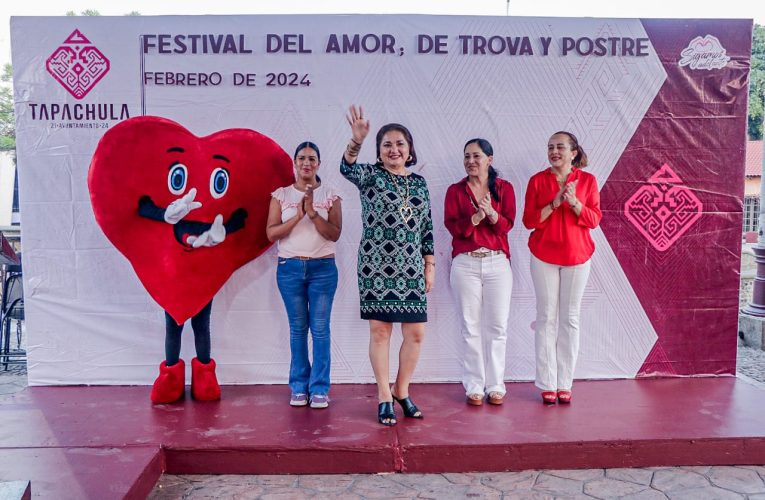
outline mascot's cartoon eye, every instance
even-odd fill
[[[172,194],[178,195],[183,193],[185,189],[187,180],[187,167],[184,165],[179,163],[171,166],[168,176],[168,188]]]
[[[226,169],[219,167],[214,170],[210,179],[210,193],[215,199],[222,197],[227,191],[229,183],[229,175]]]

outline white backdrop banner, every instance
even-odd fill
[[[464,177],[461,149],[468,138],[484,137],[494,145],[494,165],[516,190],[518,216],[510,238],[514,278],[506,363],[508,380],[533,380],[535,296],[529,274],[528,232],[519,221],[528,177],[546,167],[546,141],[554,130],[574,131],[590,157],[590,169],[602,187],[668,76],[640,20],[423,16],[297,15],[293,16],[225,16],[13,18],[12,23],[29,362],[29,384],[150,384],[164,355],[164,316],[137,278],[129,262],[109,242],[95,221],[87,186],[88,167],[98,141],[107,130],[128,117],[152,115],[173,119],[199,137],[230,128],[249,128],[271,137],[291,155],[299,141],[312,140],[322,151],[321,179],[344,193],[344,229],[336,251],[340,278],[332,318],[332,381],[338,383],[374,382],[367,354],[369,329],[359,318],[356,255],[361,232],[360,205],[356,188],[339,175],[339,161],[351,133],[343,114],[351,103],[363,105],[373,130],[361,153],[361,162],[374,160],[373,132],[386,122],[401,122],[412,130],[420,161],[414,169],[427,179],[433,204],[437,266],[436,288],[429,296],[429,323],[415,382],[460,380],[460,320],[449,287],[451,239],[443,224],[443,199],[448,186]],[[276,251],[275,247],[237,271],[214,298],[211,323],[213,353],[222,384],[287,383],[289,362],[288,324],[275,279]],[[597,248],[583,305],[581,349],[577,378],[635,377],[658,337],[602,230],[592,231]],[[58,64],[62,46],[80,52],[80,68]],[[186,325],[182,358],[194,357],[193,336]],[[394,350],[401,341],[396,328]]]

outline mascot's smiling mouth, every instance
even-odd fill
[[[198,236],[209,230],[214,225],[211,223],[189,220],[181,220],[173,226],[173,232],[176,240],[185,247],[189,249],[192,247],[187,241],[188,236]],[[245,220],[247,216],[246,210],[242,208],[238,208],[232,214],[228,221],[224,225],[227,235],[232,233],[244,227]]]
[[[189,251],[193,249],[192,244],[188,240],[189,236],[197,237],[211,230],[213,223],[182,219],[173,225],[173,233],[177,242]],[[138,213],[143,217],[163,222],[165,221],[165,213],[166,209],[158,206],[154,203],[150,196],[145,195],[140,198],[138,205]],[[226,236],[243,228],[248,214],[244,208],[238,208],[231,215],[228,220],[223,224]]]

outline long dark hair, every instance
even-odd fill
[[[577,139],[575,135],[569,132],[565,131],[558,131],[553,134],[553,136],[558,135],[565,135],[569,137],[570,146],[572,151],[576,151],[577,153],[576,157],[572,160],[572,165],[581,168],[585,168],[588,164],[588,158],[583,148],[579,144]]]
[[[321,162],[320,153],[318,146],[314,143],[310,141],[305,141],[300,143],[297,147],[293,156],[293,161],[296,160],[299,153],[302,149],[309,148],[315,151],[319,163]],[[320,176],[316,175],[316,181],[321,182]]]
[[[493,156],[493,148],[488,140],[481,138],[475,138],[466,142],[463,148],[463,152],[471,144],[476,144],[486,156]],[[495,201],[499,202],[500,200],[496,186],[496,180],[499,174],[497,170],[491,165],[489,165],[488,180],[488,185],[491,196]]]
[[[406,127],[397,123],[390,123],[381,127],[377,133],[376,138],[376,157],[378,160],[378,164],[381,163],[380,156],[380,148],[383,136],[390,131],[398,131],[402,133],[409,146],[411,160],[407,159],[404,166],[409,167],[415,165],[417,162],[417,156],[416,154],[412,135]]]

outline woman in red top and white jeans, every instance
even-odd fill
[[[453,248],[450,281],[453,294],[462,314],[463,358],[463,384],[469,405],[482,405],[484,394],[488,394],[488,403],[501,405],[506,392],[504,381],[506,350],[506,335],[512,286],[508,232],[513,226],[516,212],[514,190],[510,183],[498,178],[496,170],[492,167],[493,151],[490,143],[484,139],[472,139],[464,146],[464,165],[468,177],[448,188],[445,199],[445,224],[453,238]],[[484,340],[489,342],[489,358],[484,360]]]
[[[531,254],[531,274],[537,301],[535,346],[536,350],[536,386],[541,389],[543,402],[547,404],[570,403],[574,371],[579,348],[579,321],[581,301],[590,271],[590,259],[595,249],[589,230],[596,228],[602,218],[597,182],[594,176],[581,170],[587,163],[587,156],[572,133],[561,131],[554,134],[548,142],[548,157],[551,167],[531,176],[526,193],[523,224],[533,230],[528,241]]]

